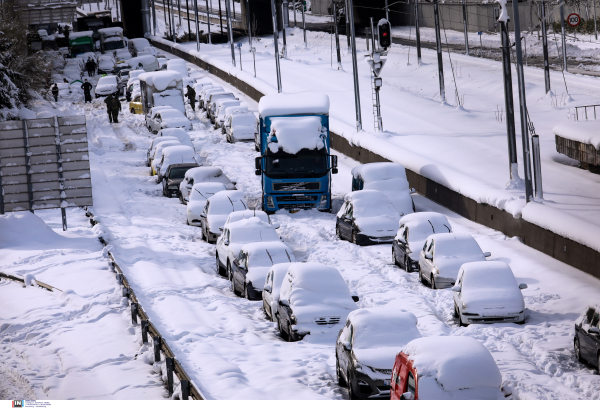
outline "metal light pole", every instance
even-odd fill
[[[385,0],[385,7],[386,19],[389,23],[389,13],[388,0]],[[391,27],[391,22],[390,25]]]
[[[232,28],[231,21],[230,4],[230,0],[225,0],[226,6],[226,14],[227,26],[228,36],[231,48],[232,60],[232,64],[235,68],[236,65],[235,56],[235,49],[233,41]]]
[[[593,0],[593,5],[594,21],[594,25],[595,39],[598,40],[597,24],[596,7],[596,0]]]
[[[282,19],[282,26],[283,42],[282,55],[285,60],[287,57],[287,52],[286,31],[286,23],[285,14],[287,11],[287,4],[288,4],[286,0],[285,0],[281,3]]]
[[[212,44],[211,37],[211,33],[210,28],[211,24],[210,19],[210,13],[208,0],[206,0],[207,17],[208,31],[208,44]]]
[[[415,0],[415,22],[416,40],[416,44],[418,61],[418,65],[422,64],[421,63],[421,53],[420,34],[419,17],[419,13],[418,0]]]
[[[165,7],[167,2],[163,2],[163,13],[165,25],[165,29],[166,29],[168,25],[167,21],[168,7],[169,6]]]
[[[441,43],[441,39],[439,19],[439,13],[438,2],[437,0],[433,0],[434,10],[435,30],[437,49],[438,73],[439,78],[440,96],[442,103],[446,103],[445,92],[445,88],[443,72],[443,64]]]
[[[249,40],[250,51],[252,51],[253,47],[252,42],[252,28],[251,21],[250,4],[250,0],[247,0],[246,2],[247,8],[246,13],[248,26]]]
[[[294,27],[297,27],[296,12],[296,0],[293,0],[293,11],[294,23]]]
[[[544,68],[545,90],[547,94],[551,90],[550,73],[548,55],[548,49],[547,34],[546,21],[545,8],[546,10],[545,1],[539,2],[541,21],[542,39],[544,64]]]
[[[274,48],[276,67],[277,81],[278,93],[282,93],[281,74],[280,69],[280,65],[278,45],[278,38],[277,19],[277,15],[275,5],[275,0],[271,0],[272,15],[273,23]]]
[[[535,178],[535,198],[542,200],[543,198],[542,175],[541,168],[540,145],[539,136],[534,134],[532,137],[533,163]]]
[[[221,4],[221,0],[219,0],[219,12],[220,26],[220,30],[221,36],[223,33],[223,28],[222,13]]]
[[[518,84],[520,108],[520,115],[523,157],[524,174],[525,180],[526,200],[527,203],[531,201],[533,194],[531,167],[531,160],[528,129],[528,119],[526,103],[525,85],[523,67],[519,13],[518,2],[514,0],[513,5],[516,57],[517,63],[516,65]]]
[[[179,20],[179,24],[180,26],[182,25],[182,21],[181,4],[181,0],[177,0],[178,12]]]
[[[519,178],[518,173],[516,138],[513,96],[510,51],[511,47],[507,24],[509,20],[508,12],[501,3],[502,9],[498,20],[500,24],[503,76],[506,119],[508,150],[510,180],[516,180]]]
[[[466,0],[462,0],[462,9],[463,13],[464,31],[465,43],[466,51],[466,55],[469,55],[468,33],[468,29],[466,5]]]
[[[174,9],[173,4],[173,0],[170,0],[171,4],[171,15],[172,33],[173,33],[172,36],[173,41],[176,45],[177,42],[176,34],[177,35],[175,24]]]
[[[356,118],[356,122],[357,132],[362,131],[362,122],[360,100],[360,95],[358,73],[357,63],[356,46],[356,42],[354,22],[353,5],[353,0],[347,0],[349,19],[349,24],[351,40],[351,45],[353,65],[354,90],[355,102]]]
[[[341,54],[339,36],[338,28],[337,7],[335,1],[335,0],[332,1],[333,6],[334,24],[335,28],[335,32],[336,48],[337,54],[338,70],[342,70],[341,59]]]
[[[188,23],[188,40],[190,36],[191,38],[191,25],[189,15],[189,0],[186,0],[186,15]]]
[[[567,62],[566,49],[565,27],[564,18],[564,5],[561,5],[560,8],[561,29],[562,43],[563,68],[563,69],[566,73],[568,70]]]
[[[304,38],[305,48],[307,45],[306,32],[305,15],[304,5],[302,5],[302,15],[303,33],[303,40]]]
[[[153,28],[154,36],[156,36],[157,23],[156,12],[155,4],[155,0],[152,0],[152,4],[153,22]]]
[[[196,29],[196,33],[197,51],[201,50],[200,49],[199,34],[199,29],[198,10],[198,0],[194,0],[195,21]]]
[[[347,41],[348,51],[350,54],[351,50],[350,31],[349,25],[348,8],[348,0],[345,0],[345,12],[346,33]]]

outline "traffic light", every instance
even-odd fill
[[[385,19],[381,19],[378,24],[378,32],[379,44],[381,48],[386,49],[391,46],[391,30],[390,23]]]

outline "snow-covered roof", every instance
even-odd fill
[[[161,168],[161,172],[166,171],[166,167],[170,164],[177,163],[196,163],[194,149],[188,146],[177,145],[164,148],[161,154],[164,156],[163,167],[165,168]]]
[[[344,201],[353,203],[353,214],[355,218],[360,217],[365,217],[382,215],[387,214],[393,215],[399,219],[399,214],[392,204],[388,197],[382,192],[375,190],[361,190],[346,194]]]
[[[289,154],[295,154],[302,149],[310,149],[312,150],[321,149],[325,146],[322,135],[326,135],[327,130],[322,126],[320,117],[314,116],[306,116],[304,117],[296,117],[274,118],[271,123],[271,131],[268,140],[268,147],[272,152],[276,152],[280,149]]]
[[[202,182],[200,183],[195,183],[190,193],[189,200],[190,202],[197,201],[204,201],[216,193],[220,191],[226,190],[226,186],[222,183],[216,182]],[[189,171],[186,172],[186,176]]]
[[[137,70],[131,70],[129,73],[130,80],[136,79],[140,80],[138,78],[141,74],[145,73],[145,71],[141,69]]]
[[[230,214],[225,224],[233,223],[241,220],[255,217],[266,223],[270,223],[269,217],[266,212],[258,210],[246,210],[242,211],[237,211]]]
[[[491,354],[479,341],[467,336],[433,336],[429,337],[423,337],[413,340],[404,347],[402,351],[412,360],[418,374],[419,378],[432,377],[447,392],[480,387],[491,387],[500,389],[502,378],[499,370]]]
[[[107,85],[109,84],[113,85],[119,82],[117,76],[113,75],[108,75],[100,78],[97,83],[97,86]]]
[[[399,222],[399,226],[406,225],[410,227],[425,224],[429,227],[430,234],[447,232],[451,232],[452,228],[446,216],[442,214],[434,212],[418,212],[403,216]]]
[[[151,46],[148,40],[144,38],[135,38],[133,39],[129,39],[129,43],[130,41],[135,47],[140,49],[144,47],[148,47]]]
[[[232,243],[241,244],[260,242],[267,242],[271,241],[280,242],[280,239],[276,231],[273,226],[260,220],[254,216],[253,218],[241,220],[236,222],[225,225],[225,228],[230,231],[230,239]]]
[[[181,59],[173,59],[168,61],[167,62],[167,69],[170,70],[179,72],[182,76],[183,77],[188,77],[189,75],[185,61]]]
[[[422,336],[417,328],[417,318],[413,313],[407,312],[400,312],[396,308],[384,307],[375,307],[373,308],[364,308],[353,311],[348,315],[348,319],[351,320],[354,330],[353,339],[353,347],[362,349],[383,347],[390,346],[397,347],[396,351],[414,339]]]
[[[123,28],[119,27],[111,27],[107,28],[101,28],[97,30],[100,33],[105,35],[106,36],[119,36],[123,34]]]
[[[179,110],[170,108],[171,109],[165,109],[160,112],[163,119],[168,118],[175,118],[179,119],[183,118],[187,119],[184,114],[180,111]]]
[[[261,220],[259,217],[252,217],[248,218],[245,218],[238,221],[229,223],[226,227],[231,231],[243,229],[255,229],[264,228],[269,229],[275,231],[274,227],[270,224]]]
[[[263,96],[260,100],[259,105],[259,112],[262,117],[273,116],[296,115],[328,115],[330,104],[328,95],[321,93],[307,93],[289,94],[279,94]]]
[[[600,121],[577,121],[556,125],[553,129],[553,133],[561,137],[587,144],[592,144],[595,148],[600,150]]]
[[[140,55],[135,57],[128,60],[128,62],[132,67],[136,67],[141,63],[143,66],[148,65],[154,64],[154,63],[158,65],[158,61],[156,57],[151,55]]]
[[[194,179],[198,178],[204,180],[209,178],[216,177],[222,175],[222,171],[219,167],[205,166],[201,166],[203,167],[194,168],[187,171],[184,178]]]
[[[430,236],[431,239],[435,240],[435,246],[436,256],[442,255],[453,256],[459,253],[481,253],[481,249],[475,240],[471,235],[464,233],[437,233]]]
[[[353,177],[356,178],[360,176],[365,183],[374,181],[394,179],[399,178],[406,179],[406,172],[404,167],[399,163],[370,163],[357,166],[353,168],[351,172]]]
[[[177,141],[177,138],[173,136],[158,136],[153,139],[151,145],[151,149],[152,149],[158,145],[160,143],[164,141],[170,140],[173,141]]]
[[[288,262],[295,259],[291,250],[285,243],[278,241],[269,241],[265,242],[255,242],[246,244],[240,249],[249,253],[250,263],[250,267],[259,266],[267,266],[269,267],[275,264]],[[261,260],[265,262],[260,263]],[[267,250],[269,254],[266,253]]]
[[[463,264],[461,268],[464,274],[464,286],[468,289],[474,289],[478,287],[488,288],[493,287],[499,288],[504,287],[517,287],[517,283],[513,273],[510,267],[507,263],[500,261],[481,261],[479,262],[471,262]]]
[[[294,290],[298,293],[303,292],[315,292],[333,295],[343,295],[349,306],[355,306],[346,283],[338,270],[334,267],[314,262],[305,262],[292,265],[288,270],[288,274],[291,279],[287,291],[282,290],[281,297],[286,299]]]
[[[87,37],[86,36],[90,37],[93,35],[93,31],[82,31],[78,32],[71,32],[69,36],[70,41],[72,39],[83,37]]]
[[[236,210],[244,210],[248,208],[244,199],[244,192],[237,190],[225,190],[217,193],[208,199],[211,204],[209,211],[209,214],[214,215],[220,214],[227,215]]]
[[[149,73],[140,74],[138,78],[142,81],[145,81],[148,85],[152,86],[159,91],[162,91],[170,87],[176,86],[177,82],[183,81],[182,80],[181,74],[175,71],[165,70],[167,71],[147,72]],[[144,57],[137,57],[140,58],[146,58]],[[155,58],[154,56],[149,58]]]

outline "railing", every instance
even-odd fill
[[[579,120],[579,115],[578,113],[581,108],[584,112],[585,118],[585,120],[588,120],[588,111],[587,113],[588,108],[593,108],[593,111],[594,119],[597,119],[596,108],[599,107],[600,109],[600,105],[586,105],[588,106],[583,106],[575,107],[576,113],[576,120]]]

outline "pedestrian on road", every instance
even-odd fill
[[[187,85],[187,92],[186,97],[187,95],[190,104],[193,111],[195,111],[196,95],[196,93],[194,89],[189,85]]]
[[[118,93],[114,93],[111,100],[109,105],[110,111],[112,115],[112,122],[115,123],[119,123],[118,118],[118,114],[120,110],[121,112],[121,103],[118,97]]]
[[[127,102],[131,102],[131,94],[130,87],[127,87],[125,91],[126,98]]]
[[[63,78],[63,82],[65,83],[69,83],[67,79],[65,78]]]
[[[88,79],[85,79],[85,81],[82,85],[81,87],[84,91],[85,103],[91,103],[92,101],[91,93],[92,87],[93,87],[91,83],[88,82]]]
[[[64,36],[67,41],[69,40],[69,33],[70,35],[69,29],[67,25],[65,25],[64,32],[63,31]]]
[[[85,64],[85,68],[88,74],[88,77],[92,77],[93,73],[93,66],[92,61],[90,57],[88,57],[88,59],[86,63]]]
[[[51,89],[52,95],[54,96],[55,102],[58,102],[59,89],[56,83],[55,83]]]
[[[113,97],[112,93],[111,95],[110,95],[104,99],[104,101],[107,107],[107,113],[109,118],[109,122],[111,123],[113,122],[112,118],[111,109],[111,105]]]

